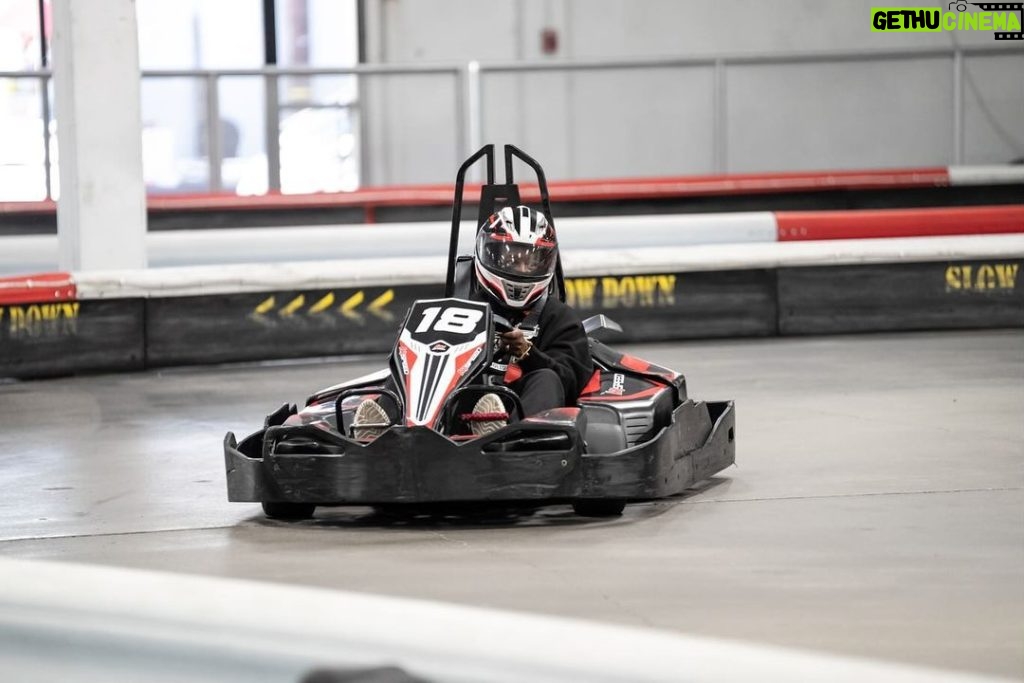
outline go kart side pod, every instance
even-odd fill
[[[601,517],[620,515],[626,502],[658,499],[680,494],[735,463],[735,407],[732,401],[709,402],[686,400],[673,411],[670,423],[659,429],[651,436],[627,448],[604,453],[587,453],[582,459],[573,502],[574,509],[579,515]]]

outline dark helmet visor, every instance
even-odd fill
[[[553,272],[557,253],[554,243],[529,245],[523,243],[503,240],[501,236],[490,235],[481,230],[478,240],[477,256],[481,265],[491,272],[513,279],[522,280],[543,279]]]

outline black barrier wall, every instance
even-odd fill
[[[440,284],[231,294],[149,300],[146,315],[148,335],[147,362],[152,366],[159,366],[383,352],[390,348],[406,311],[416,299],[443,297],[444,286]]]
[[[391,347],[404,314],[416,299],[443,297],[442,284],[271,292],[151,299],[146,306],[147,365],[158,366],[386,352]],[[614,317],[626,329],[622,341],[665,340],[717,336],[766,336],[776,334],[775,281],[772,271],[744,271],[626,275],[566,279],[568,301],[583,317],[602,312]]]
[[[4,305],[0,306],[0,377],[22,378],[56,376],[85,372],[138,370],[145,368],[145,321],[146,301],[142,299],[115,299]]]
[[[1024,289],[1018,282],[1021,260],[989,260],[948,263],[917,263],[830,267],[786,268],[778,270],[779,333],[785,335],[910,330],[1003,327],[1024,327]]]
[[[677,273],[671,272],[567,278],[567,298],[583,317],[604,312],[626,329],[618,341],[629,342],[704,338],[968,328],[1024,327],[1024,290],[1019,281],[1022,259],[984,259],[973,261],[887,264]],[[387,352],[392,345],[404,313],[415,299],[442,297],[442,284],[247,293],[147,299],[93,300],[0,306],[0,377],[31,378],[88,372],[137,370],[148,367]]]
[[[582,318],[603,312],[624,327],[623,341],[655,341],[715,337],[748,336],[769,336],[777,333],[777,320],[774,272],[763,270],[738,270],[732,271],[645,274],[571,278],[566,279],[567,302],[578,310]]]

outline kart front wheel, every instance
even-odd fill
[[[316,508],[315,504],[264,501],[261,505],[266,516],[273,519],[287,520],[292,521],[312,518]]]
[[[616,517],[621,515],[625,507],[626,501],[622,499],[581,499],[572,502],[573,510],[577,515],[587,517]]]

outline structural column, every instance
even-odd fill
[[[53,69],[59,157],[60,194],[57,211],[61,269],[84,270],[145,267],[146,202],[142,168],[140,90],[137,25],[134,0],[53,0]]]

